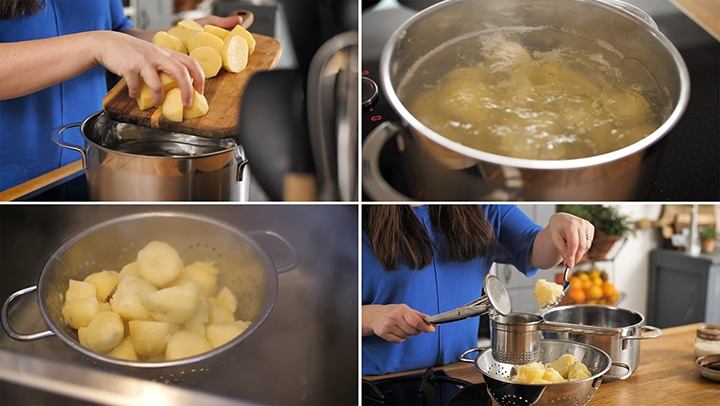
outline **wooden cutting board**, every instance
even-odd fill
[[[249,57],[246,69],[238,73],[230,73],[223,70],[215,77],[206,80],[204,93],[208,101],[209,110],[206,116],[191,119],[187,119],[179,123],[168,120],[162,116],[159,108],[151,108],[143,111],[139,109],[135,99],[129,97],[126,84],[124,80],[119,81],[107,94],[103,100],[103,108],[108,117],[118,121],[170,131],[195,135],[207,138],[218,139],[235,137],[237,131],[241,101],[241,97],[249,79],[254,73],[274,69],[278,64],[282,51],[281,44],[274,38],[257,34],[253,34],[256,40],[256,49]]]

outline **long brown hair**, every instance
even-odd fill
[[[385,270],[396,270],[400,264],[405,264],[411,269],[421,269],[431,264],[434,248],[428,231],[409,206],[399,205],[362,205],[362,226],[369,238],[371,250]],[[479,256],[489,255],[494,239],[493,230],[481,208],[476,205],[432,205],[428,207],[431,225],[434,230],[445,235],[448,240],[448,257],[440,259],[447,261],[469,261]]]
[[[46,1],[44,0],[0,0],[0,19],[7,19],[24,16],[36,15],[45,7]]]

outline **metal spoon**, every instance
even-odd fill
[[[563,278],[563,285],[562,283],[563,290],[562,294],[558,296],[555,300],[546,304],[546,305],[539,308],[540,312],[544,312],[557,305],[563,299],[566,294],[568,290],[570,285],[569,280],[569,267],[566,266],[564,271]]]

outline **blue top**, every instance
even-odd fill
[[[484,211],[493,228],[500,247],[489,258],[480,257],[468,262],[439,262],[442,255],[436,252],[431,265],[421,270],[411,270],[405,265],[394,271],[385,271],[371,251],[367,235],[363,232],[362,245],[362,305],[373,304],[405,304],[418,311],[431,315],[454,309],[476,299],[482,295],[483,281],[494,262],[512,264],[528,276],[535,275],[537,268],[528,267],[529,254],[536,235],[542,229],[515,206],[509,205],[483,206]],[[375,335],[362,337],[362,375],[375,375],[428,367],[458,361],[461,353],[478,345],[479,316],[468,319],[439,325],[434,333],[424,333],[410,338],[399,344],[388,342]],[[432,230],[427,206],[414,207],[414,212],[430,231],[430,235],[439,252],[447,252],[447,243],[444,236]]]
[[[50,139],[51,130],[61,126],[82,121],[92,114],[102,109],[102,100],[107,92],[106,69],[101,66],[96,66],[87,72],[62,83],[26,96],[8,100],[0,101],[0,190],[4,190],[81,158],[79,153],[56,146]],[[123,31],[133,27],[131,21],[124,16],[122,0],[47,0],[45,8],[38,15],[0,20],[0,42],[12,42],[39,39],[92,30],[106,30]],[[79,131],[68,131],[62,134],[67,141],[80,145],[85,145]]]

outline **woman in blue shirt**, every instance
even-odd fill
[[[476,347],[479,317],[449,323],[438,327],[427,324],[424,320],[429,315],[454,309],[481,296],[484,278],[494,262],[512,264],[529,277],[534,275],[538,268],[551,268],[564,260],[567,266],[573,267],[590,247],[595,228],[589,222],[565,213],[554,213],[545,229],[536,224],[514,205],[481,206],[433,206],[365,205],[363,209],[362,268],[362,375],[377,375],[456,362],[461,352]]]
[[[57,147],[49,138],[52,130],[63,125],[81,121],[102,108],[102,100],[107,92],[106,69],[127,80],[130,97],[136,97],[143,81],[153,92],[153,103],[158,106],[164,98],[158,72],[165,72],[177,80],[185,105],[191,105],[193,87],[202,93],[204,85],[204,75],[198,63],[189,56],[167,50],[149,42],[156,31],[136,30],[129,19],[125,17],[121,0],[38,0],[34,1],[0,0],[0,190],[4,190],[80,158],[79,153]],[[223,18],[212,16],[197,21],[202,24],[211,24],[229,28],[241,22],[239,17]],[[78,133],[68,141],[84,144]]]

